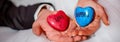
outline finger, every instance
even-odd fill
[[[100,17],[105,25],[109,25],[108,17],[103,7],[104,6],[99,5],[101,4],[96,3],[96,5],[93,5],[95,10],[95,14],[99,16],[100,16]],[[95,4],[95,3],[94,2],[94,4]]]
[[[83,5],[84,6],[90,6],[94,8],[96,16],[97,15],[99,14],[102,19],[102,20],[105,25],[109,25],[108,17],[103,7],[97,3],[93,1],[89,1],[89,2]],[[88,5],[88,3],[89,3],[89,4]],[[81,6],[81,5],[80,4],[80,6]]]
[[[76,29],[72,31],[71,34],[72,38],[74,36],[77,36],[79,31]]]
[[[101,16],[102,20],[105,25],[109,25],[108,17],[104,9],[104,7],[103,9],[102,6],[100,11],[102,11],[98,13],[103,14]]]
[[[77,41],[75,42],[79,41],[83,41],[88,39],[88,37],[86,36],[80,35],[79,36],[75,36],[73,37],[74,41]]]
[[[74,36],[73,39],[75,42],[80,41],[81,41],[82,37],[81,39],[81,36]]]
[[[96,29],[99,29],[100,23],[100,16],[95,14],[95,16],[92,22],[87,26],[79,29],[79,31],[78,35],[90,35],[94,33],[94,32],[98,30]]]
[[[91,0],[97,2],[99,0]]]
[[[92,27],[90,28],[84,29],[79,31],[79,35],[84,35],[89,36],[93,34],[97,31],[98,28]]]
[[[77,26],[74,21],[75,20],[70,20],[70,21],[67,31],[66,29],[67,32],[72,31],[77,27]]]
[[[95,9],[95,16],[93,22],[91,23],[86,27],[85,28],[84,30],[80,30],[79,33],[79,35],[90,35],[94,33],[96,30],[97,32],[98,27],[99,29],[100,24],[100,20],[101,16],[103,21],[105,21],[103,22],[107,24],[108,20],[107,16],[100,5],[97,5],[97,9]],[[94,8],[96,8],[95,6]]]
[[[85,31],[81,29],[80,28],[78,35],[87,35],[89,34]]]
[[[64,37],[66,36],[62,37],[61,37],[55,40],[50,40],[53,42],[73,42],[73,39],[68,37]]]
[[[84,41],[82,40],[87,40],[87,36],[81,36],[81,40]]]
[[[79,31],[78,35],[88,35],[86,36],[92,35],[95,31],[96,33],[97,29],[99,29],[100,24],[99,20],[95,19],[91,24],[86,27],[79,29]]]
[[[77,32],[75,30],[75,29],[77,26],[73,20],[70,20],[70,22],[68,28],[65,32],[67,32],[69,36],[75,35],[75,33],[73,35],[72,32]]]
[[[48,16],[49,14],[47,14],[47,13],[50,13],[50,11],[46,9],[44,9],[39,13],[38,18],[36,21],[33,23],[33,25],[32,25],[32,30],[35,35],[39,36],[42,33],[42,29],[41,26],[39,22],[40,22],[45,19],[46,17],[43,16]],[[45,13],[46,13],[46,14]],[[44,14],[44,15],[43,15]]]
[[[38,22],[39,21],[35,21],[32,26],[32,31],[36,36],[40,36],[43,31],[42,30]]]

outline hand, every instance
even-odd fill
[[[86,7],[86,6],[90,6],[95,10],[95,14],[93,15],[95,15],[93,20],[88,26],[84,27],[82,27],[78,26],[77,31],[78,29],[79,40],[86,40],[87,38],[87,36],[89,36],[96,32],[99,28],[100,26],[100,22],[101,18],[102,20],[105,25],[109,25],[107,13],[106,15],[104,8],[94,0],[95,1],[91,0],[79,0],[77,6]]]
[[[53,11],[55,12],[45,9],[44,9],[39,13],[38,18],[33,24],[32,29],[34,34],[38,36],[43,32],[46,34],[47,38],[53,42],[73,42],[74,41],[72,37],[71,39],[71,35],[69,35],[77,26],[71,19],[67,30],[63,31],[58,31],[54,29],[50,26],[49,25],[47,22],[47,19],[46,18],[52,13],[56,13],[56,11]]]

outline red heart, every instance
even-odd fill
[[[59,11],[55,14],[50,15],[47,17],[47,21],[50,26],[57,30],[62,31],[66,30],[69,24],[69,19],[65,13],[61,10]]]

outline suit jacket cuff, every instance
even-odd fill
[[[42,8],[45,7],[50,10],[53,11],[55,11],[55,7],[50,3],[47,3],[40,5],[37,9],[34,15],[34,20],[36,20],[39,13]]]

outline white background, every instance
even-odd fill
[[[98,4],[99,2],[105,9],[109,17],[110,24],[109,26],[105,26],[101,21],[101,26],[99,30],[92,36],[93,37],[88,40],[84,41],[85,42],[119,42],[120,40],[120,32],[119,34],[120,30],[120,7],[119,3],[120,5],[120,0],[98,0]],[[23,30],[19,31],[13,30],[8,27],[0,27],[0,42],[50,42],[44,37],[46,36],[42,35],[39,37],[38,37],[33,34],[31,29],[27,30]],[[55,4],[56,9],[59,10],[64,10],[67,14],[69,16],[72,18],[74,18],[73,12],[74,14],[74,9],[77,3],[77,0],[12,0],[12,1],[15,5],[19,7],[21,5],[27,6],[28,5],[32,5],[36,3],[44,2],[48,2],[53,3],[54,6]]]

